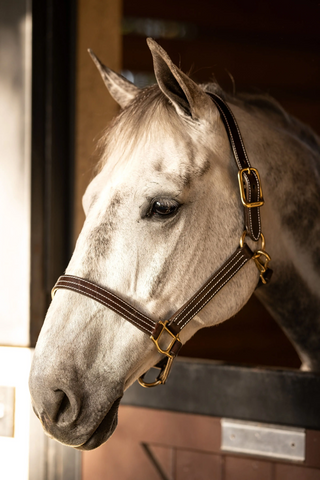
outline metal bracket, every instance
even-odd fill
[[[305,431],[302,429],[265,424],[260,423],[246,422],[235,420],[221,419],[222,433],[222,439],[221,450],[251,455],[257,455],[270,458],[285,459],[299,461],[305,461]]]

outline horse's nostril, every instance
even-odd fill
[[[35,414],[41,419],[42,423],[48,427],[50,425],[55,425],[59,427],[64,427],[69,426],[76,420],[78,413],[77,403],[76,398],[70,395],[59,389],[55,390],[52,390],[46,401],[39,410],[35,405],[33,407]]]
[[[61,390],[55,390],[56,400],[56,411],[53,420],[56,425],[61,427],[64,426],[69,425],[76,419],[78,414],[77,401],[73,396],[68,394]]]
[[[56,424],[61,424],[66,422],[71,413],[71,417],[72,415],[72,407],[68,397],[63,391],[59,390],[55,392],[61,397],[60,404],[58,404],[56,415],[54,420]]]

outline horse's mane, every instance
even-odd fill
[[[250,112],[258,111],[269,118],[279,126],[289,131],[307,145],[319,155],[320,155],[320,141],[319,137],[310,127],[303,123],[293,116],[286,112],[283,108],[273,97],[268,94],[262,93],[244,93],[244,92],[233,95],[227,93],[216,83],[211,83],[206,85],[205,86],[205,90],[217,94],[228,103],[236,105]]]
[[[173,106],[157,85],[153,85],[142,89],[129,106],[122,111],[111,123],[103,135],[98,146],[101,150],[100,161],[97,167],[99,171],[103,168],[112,150],[116,146],[122,145],[122,157],[140,141],[148,135],[149,128],[156,120],[161,127],[171,133],[174,126],[176,134],[186,135],[191,127],[177,115]],[[288,131],[299,139],[320,156],[320,140],[313,130],[286,112],[276,100],[268,94],[244,93],[232,95],[224,91],[218,83],[210,83],[201,86],[205,91],[216,93],[225,101],[252,113],[261,114],[272,121],[275,125]]]

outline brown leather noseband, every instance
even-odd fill
[[[72,275],[64,275],[60,277],[52,290],[53,294],[59,289],[68,289],[91,298],[112,310],[131,323],[143,332],[149,335],[159,352],[166,356],[155,366],[160,368],[160,373],[154,382],[148,383],[144,382],[144,375],[138,380],[143,387],[150,387],[165,383],[171,368],[173,361],[182,346],[179,336],[180,332],[231,279],[250,259],[254,259],[260,274],[260,283],[266,284],[270,279],[272,272],[268,266],[270,258],[264,249],[264,238],[261,232],[260,207],[264,204],[260,178],[257,170],[250,165],[238,125],[230,108],[218,95],[207,92],[219,110],[227,132],[237,166],[239,171],[238,176],[241,200],[244,206],[245,229],[240,242],[240,246],[222,266],[175,314],[165,321],[156,321],[144,314],[112,292],[88,280]],[[262,248],[253,253],[244,241],[247,234],[255,241],[262,239]]]

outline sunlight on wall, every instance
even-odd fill
[[[19,0],[14,2],[0,2],[0,153],[0,223],[1,227],[0,244],[0,263],[1,267],[0,288],[0,344],[6,345],[29,346],[29,287],[30,271],[30,185],[31,165],[30,144],[31,116],[30,112],[31,90],[31,16],[27,11],[29,7],[25,0]]]
[[[0,385],[14,387],[15,391],[14,426],[14,437],[8,437],[0,436],[0,454],[1,478],[5,480],[28,480],[29,448],[30,412],[30,396],[28,388],[28,378],[31,361],[32,352],[30,349],[22,348],[0,347]],[[4,416],[6,413],[6,408],[4,405],[3,410]]]
[[[0,2],[0,170],[0,263],[1,267],[0,288],[0,345],[15,345],[16,347],[0,347],[0,478],[4,480],[28,480],[29,463],[30,397],[27,385],[31,359],[31,350],[17,347],[25,347],[29,346],[29,300],[30,266],[30,186],[31,164],[30,146],[31,116],[31,5],[29,0],[16,0],[12,2]]]

